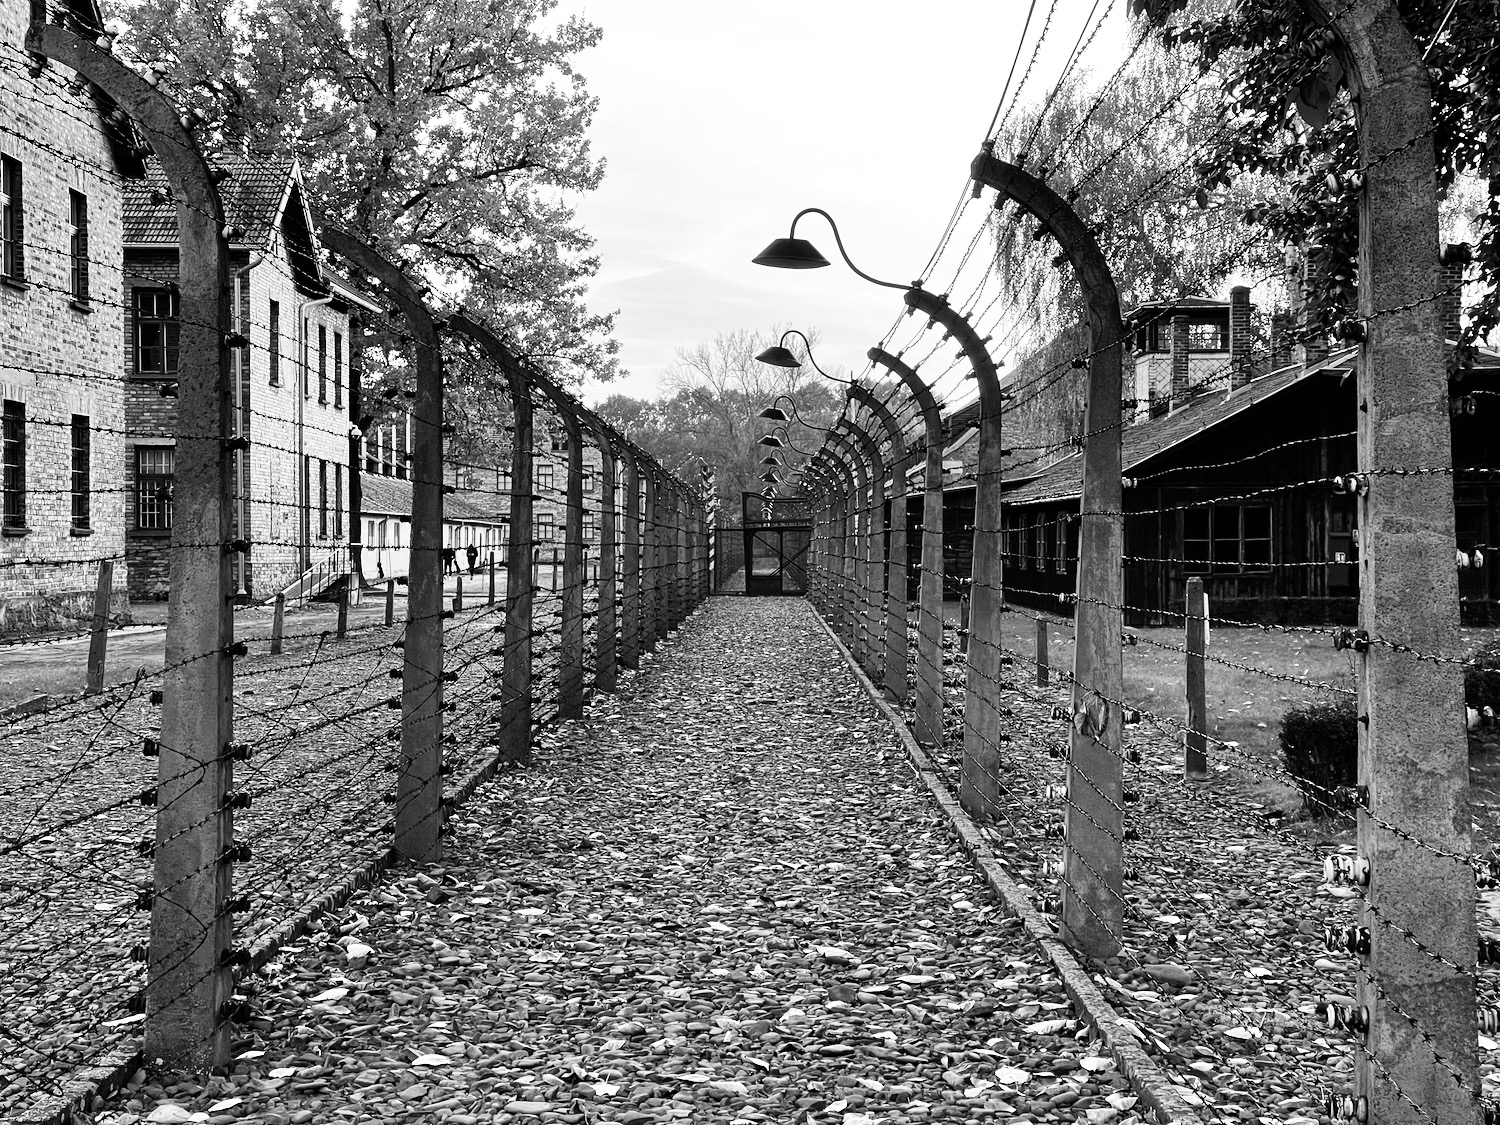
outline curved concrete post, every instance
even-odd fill
[[[1360,782],[1368,788],[1368,811],[1358,815],[1358,846],[1373,868],[1363,921],[1372,935],[1368,972],[1360,974],[1358,999],[1370,1014],[1367,1047],[1355,1059],[1357,1091],[1368,1099],[1369,1120],[1403,1125],[1434,1120],[1470,1125],[1480,1119],[1474,1016],[1475,881],[1470,868],[1447,857],[1471,849],[1468,764],[1460,666],[1421,658],[1420,654],[1453,653],[1460,618],[1453,552],[1455,533],[1445,351],[1436,295],[1440,292],[1432,101],[1427,66],[1391,0],[1359,0],[1337,5],[1315,0],[1312,6],[1334,22],[1357,113],[1364,182],[1360,200],[1359,302],[1366,329],[1358,360],[1358,465],[1375,475],[1359,505],[1360,625],[1383,642],[1359,654]]]
[[[621,536],[620,663],[627,669],[637,669],[642,648],[642,513],[641,492],[643,481],[637,447],[625,440],[618,450],[624,464],[622,484],[624,499]]]
[[[1080,280],[1091,335],[1078,563],[1072,727],[1068,765],[1062,908],[1062,936],[1089,957],[1106,958],[1118,952],[1123,906],[1123,791],[1121,743],[1123,580],[1120,560],[1123,552],[1121,453],[1121,360],[1123,333],[1117,292],[1111,272],[1090,230],[1055,192],[1023,169],[994,157],[988,144],[970,167],[974,181],[994,188],[1039,221],[1059,243]]]
[[[417,343],[416,394],[412,415],[413,446],[411,467],[412,499],[408,608],[403,653],[402,751],[398,766],[394,847],[404,858],[417,863],[434,863],[441,858],[442,786],[443,621],[445,617],[441,560],[444,500],[442,449],[443,395],[442,347],[437,323],[417,288],[401,269],[358,238],[326,222],[319,233],[323,245],[381,281],[393,298]]]
[[[585,415],[601,455],[599,517],[598,599],[596,624],[594,685],[599,691],[614,692],[618,684],[618,560],[619,540],[616,504],[617,461],[615,451],[618,435],[596,415],[591,412]]]
[[[865,500],[862,512],[862,531],[855,554],[859,585],[864,590],[862,612],[858,614],[859,623],[857,652],[861,664],[874,680],[883,675],[883,659],[877,659],[883,611],[885,461],[875,440],[846,415],[835,425],[833,432],[846,429],[853,438],[868,468]]]
[[[841,534],[841,570],[845,592],[841,616],[850,646],[863,666],[863,617],[861,604],[866,594],[863,587],[860,523],[866,512],[866,499],[871,473],[859,450],[847,435],[830,428],[825,434],[825,438],[848,468],[853,478],[853,488],[846,497]]]
[[[826,447],[807,463],[807,470],[818,474],[822,481],[824,500],[822,507],[822,534],[814,534],[818,548],[817,571],[820,582],[820,609],[830,624],[837,624],[845,594],[840,575],[841,559],[841,513],[847,497],[855,488],[852,471]]]
[[[180,336],[174,525],[169,557],[171,576],[157,776],[152,910],[145,991],[145,1051],[172,1069],[202,1071],[228,1063],[230,1024],[219,1015],[233,988],[230,969],[220,958],[232,948],[232,921],[224,905],[231,887],[231,863],[222,857],[233,839],[232,816],[224,801],[232,785],[233,709],[231,539],[231,403],[228,251],[222,203],[204,158],[169,100],[104,50],[59,26],[37,22],[27,30],[26,49],[64,64],[94,83],[147,132],[176,198],[179,239]]]
[[[945,298],[915,288],[908,291],[904,300],[909,307],[926,314],[958,341],[976,379],[981,394],[972,545],[970,640],[967,653],[961,804],[972,815],[984,819],[996,816],[1004,789],[1000,776],[1003,767],[1000,752],[1003,725],[1001,703],[1004,595],[1003,582],[1003,486],[1002,397],[997,366],[967,319],[951,307]]]
[[[887,695],[903,702],[907,698],[906,667],[908,601],[906,589],[906,477],[909,455],[900,424],[884,402],[868,389],[856,383],[849,388],[850,397],[864,406],[878,421],[890,446],[889,467],[889,543],[883,546],[885,565],[884,636],[882,646],[884,666],[880,684]]]
[[[531,376],[492,331],[460,312],[449,318],[448,326],[475,341],[505,376],[513,413],[509,542],[506,557],[506,588],[500,717],[498,742],[508,762],[530,762],[534,710],[532,690],[532,639],[535,589],[533,564],[534,532],[533,506],[534,492],[533,469],[534,417]]]
[[[915,400],[923,418],[925,439],[924,495],[919,590],[918,640],[916,650],[915,735],[920,743],[941,748],[944,738],[943,715],[943,459],[944,439],[941,415],[929,388],[913,368],[880,348],[871,348],[867,358],[891,371],[901,380]]]
[[[583,715],[584,665],[582,511],[582,405],[553,380],[539,373],[533,373],[533,382],[542,392],[563,424],[567,439],[568,473],[564,493],[564,554],[562,572],[562,587],[559,592],[560,634],[558,678],[558,717],[565,720]]]

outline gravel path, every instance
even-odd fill
[[[264,976],[232,1072],[201,1086],[163,1088],[139,1074],[129,1090],[96,1110],[95,1121],[436,1122],[803,1122],[868,1125],[939,1119],[960,1122],[1139,1122],[1124,1080],[1072,1020],[1058,979],[993,904],[907,767],[895,736],[861,692],[803,599],[713,599],[620,690],[545,738],[535,766],[502,774],[462,809],[444,867],[402,872],[354,901]]]

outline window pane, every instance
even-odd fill
[[[1247,507],[1243,509],[1244,533],[1246,539],[1270,539],[1270,507]]]
[[[1183,534],[1185,539],[1198,539],[1205,540],[1209,538],[1210,528],[1210,516],[1209,509],[1201,507],[1186,509],[1183,513]]]

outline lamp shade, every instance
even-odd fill
[[[761,411],[758,416],[760,419],[783,423],[790,421],[788,415],[778,407],[771,406]]]
[[[772,448],[784,448],[784,444],[780,438],[773,434],[768,434],[758,439],[758,444]]]
[[[777,268],[806,269],[824,267],[830,264],[807,240],[791,237],[776,239],[751,261],[755,264]]]
[[[801,366],[800,362],[790,350],[780,345],[774,345],[764,350],[755,357],[756,361],[783,368],[796,368]]]
[[[781,480],[780,476],[773,470],[769,469],[760,474],[760,479],[769,483],[775,483]]]

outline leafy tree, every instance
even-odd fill
[[[1124,308],[1188,293],[1214,294],[1235,271],[1273,263],[1271,240],[1262,233],[1227,229],[1224,209],[1202,210],[1193,170],[1182,157],[1216,128],[1218,98],[1188,61],[1147,41],[1103,84],[1086,71],[1074,72],[1038,107],[1013,118],[997,138],[997,154],[1020,161],[1066,198],[1093,230],[1114,275]],[[1055,268],[1056,242],[1036,239],[1037,223],[1008,205],[992,221],[997,271],[1023,314],[1019,319],[1049,337],[1069,329],[1082,315],[1082,293],[1074,270]],[[1235,187],[1247,203],[1259,184]]]
[[[1314,295],[1323,299],[1330,323],[1355,311],[1356,302],[1359,194],[1362,186],[1357,128],[1334,32],[1312,6],[1297,0],[1234,0],[1221,10],[1195,8],[1182,14],[1183,0],[1131,0],[1131,9],[1156,28],[1160,41],[1220,80],[1223,104],[1217,141],[1193,160],[1193,175],[1207,192],[1232,183],[1245,173],[1262,173],[1289,185],[1283,197],[1260,200],[1244,211],[1245,222],[1265,228],[1278,240],[1303,249],[1312,267]],[[1465,351],[1500,324],[1500,208],[1495,179],[1500,163],[1500,68],[1500,32],[1490,0],[1397,0],[1395,7],[1425,58],[1432,87],[1436,176],[1439,192],[1465,194],[1484,209],[1474,216],[1477,283],[1464,334]],[[1489,189],[1479,200],[1472,196],[1472,178],[1489,178]]]
[[[784,400],[778,406],[794,419],[786,427],[795,446],[815,452],[821,441],[821,430],[835,421],[843,399],[836,384],[819,378],[796,341],[791,346],[803,361],[801,368],[780,368],[757,362],[754,357],[779,339],[779,331],[766,335],[741,328],[677,351],[677,361],[664,377],[666,393],[654,402],[615,394],[598,406],[598,411],[669,468],[692,480],[698,463],[714,467],[723,515],[738,523],[742,492],[760,492],[761,459],[769,453],[757,440],[776,425],[757,416],[781,394],[793,399],[795,414]],[[788,468],[779,471],[785,476],[805,459],[790,446],[776,453]]]
[[[573,61],[599,39],[599,29],[577,17],[548,25],[557,0],[227,0],[205,4],[183,0],[123,0],[123,53],[163,73],[161,84],[182,104],[202,112],[211,144],[297,153],[314,203],[324,214],[412,267],[438,294],[479,307],[524,351],[568,361],[556,373],[570,381],[579,367],[607,379],[616,367],[611,316],[588,311],[585,290],[599,263],[565,196],[597,187],[604,171],[584,137],[597,107]]]

